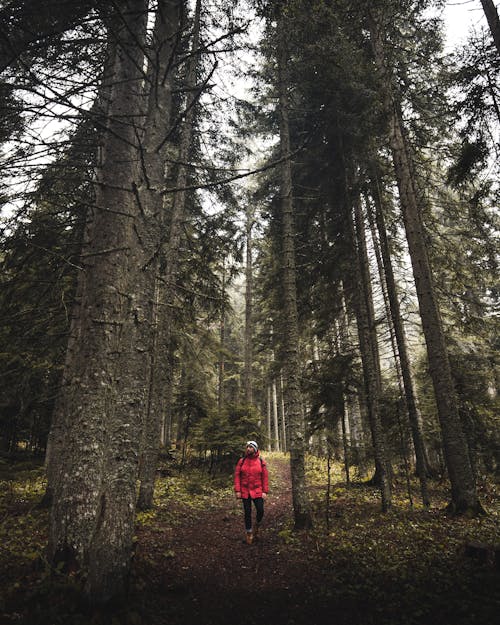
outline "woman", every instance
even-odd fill
[[[265,462],[260,456],[258,446],[255,441],[247,441],[245,456],[239,460],[236,466],[234,478],[234,488],[237,499],[241,499],[243,503],[245,528],[246,532],[245,539],[247,544],[252,544],[253,540],[257,539],[259,529],[264,513],[264,499],[266,499],[269,489],[268,482],[268,470]],[[256,524],[252,532],[252,500],[256,509]]]

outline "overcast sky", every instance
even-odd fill
[[[453,48],[457,45],[465,41],[468,33],[471,28],[477,28],[486,22],[480,0],[448,0],[443,16],[448,26],[447,31],[447,49]],[[500,1],[494,3],[498,6],[500,5]]]

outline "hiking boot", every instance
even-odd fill
[[[253,531],[253,539],[256,540],[258,539],[259,535],[259,531],[260,525],[256,525]]]
[[[253,536],[252,532],[246,532],[246,543],[249,545],[251,545],[253,541]]]

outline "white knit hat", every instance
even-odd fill
[[[258,450],[258,444],[254,441],[248,441],[246,444],[247,447],[250,446],[254,448],[255,452],[259,451]]]

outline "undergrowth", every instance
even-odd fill
[[[404,479],[394,479],[392,511],[382,514],[378,490],[358,478],[348,486],[340,463],[331,465],[331,492],[327,493],[326,461],[308,456],[306,468],[314,522],[313,530],[294,533],[292,509],[275,532],[275,538],[290,555],[319,572],[314,592],[318,605],[335,605],[338,623],[352,622],[394,625],[430,625],[434,623],[460,625],[487,625],[500,608],[498,596],[498,562],[487,558],[480,561],[466,556],[466,545],[473,542],[492,547],[499,544],[500,509],[497,484],[485,478],[480,483],[480,497],[489,514],[477,518],[455,517],[447,515],[448,487],[446,483],[430,482],[432,505],[428,510],[418,502],[418,483],[412,478],[412,506]],[[48,512],[38,506],[45,488],[43,467],[23,465],[20,470],[2,465],[0,472],[0,576],[3,581],[0,592],[0,623],[37,623],[41,614],[52,614],[50,624],[102,623],[99,619],[88,621],[75,602],[66,599],[77,591],[68,581],[51,574],[45,555],[47,536]],[[169,545],[169,532],[194,521],[200,513],[219,507],[232,496],[232,471],[210,475],[203,466],[180,468],[171,464],[158,478],[151,510],[137,513],[137,537],[140,556],[152,572],[164,565],[165,559],[178,557]],[[270,469],[271,497],[278,497],[291,485],[282,481],[283,471],[275,470],[289,463],[284,454],[264,453]],[[134,606],[112,624],[141,624],[140,606]],[[140,580],[140,566],[133,577],[135,586],[144,593],[153,592]],[[360,613],[372,615],[360,621]],[[67,596],[58,603],[54,596]],[[226,514],[241,514],[235,508]]]

